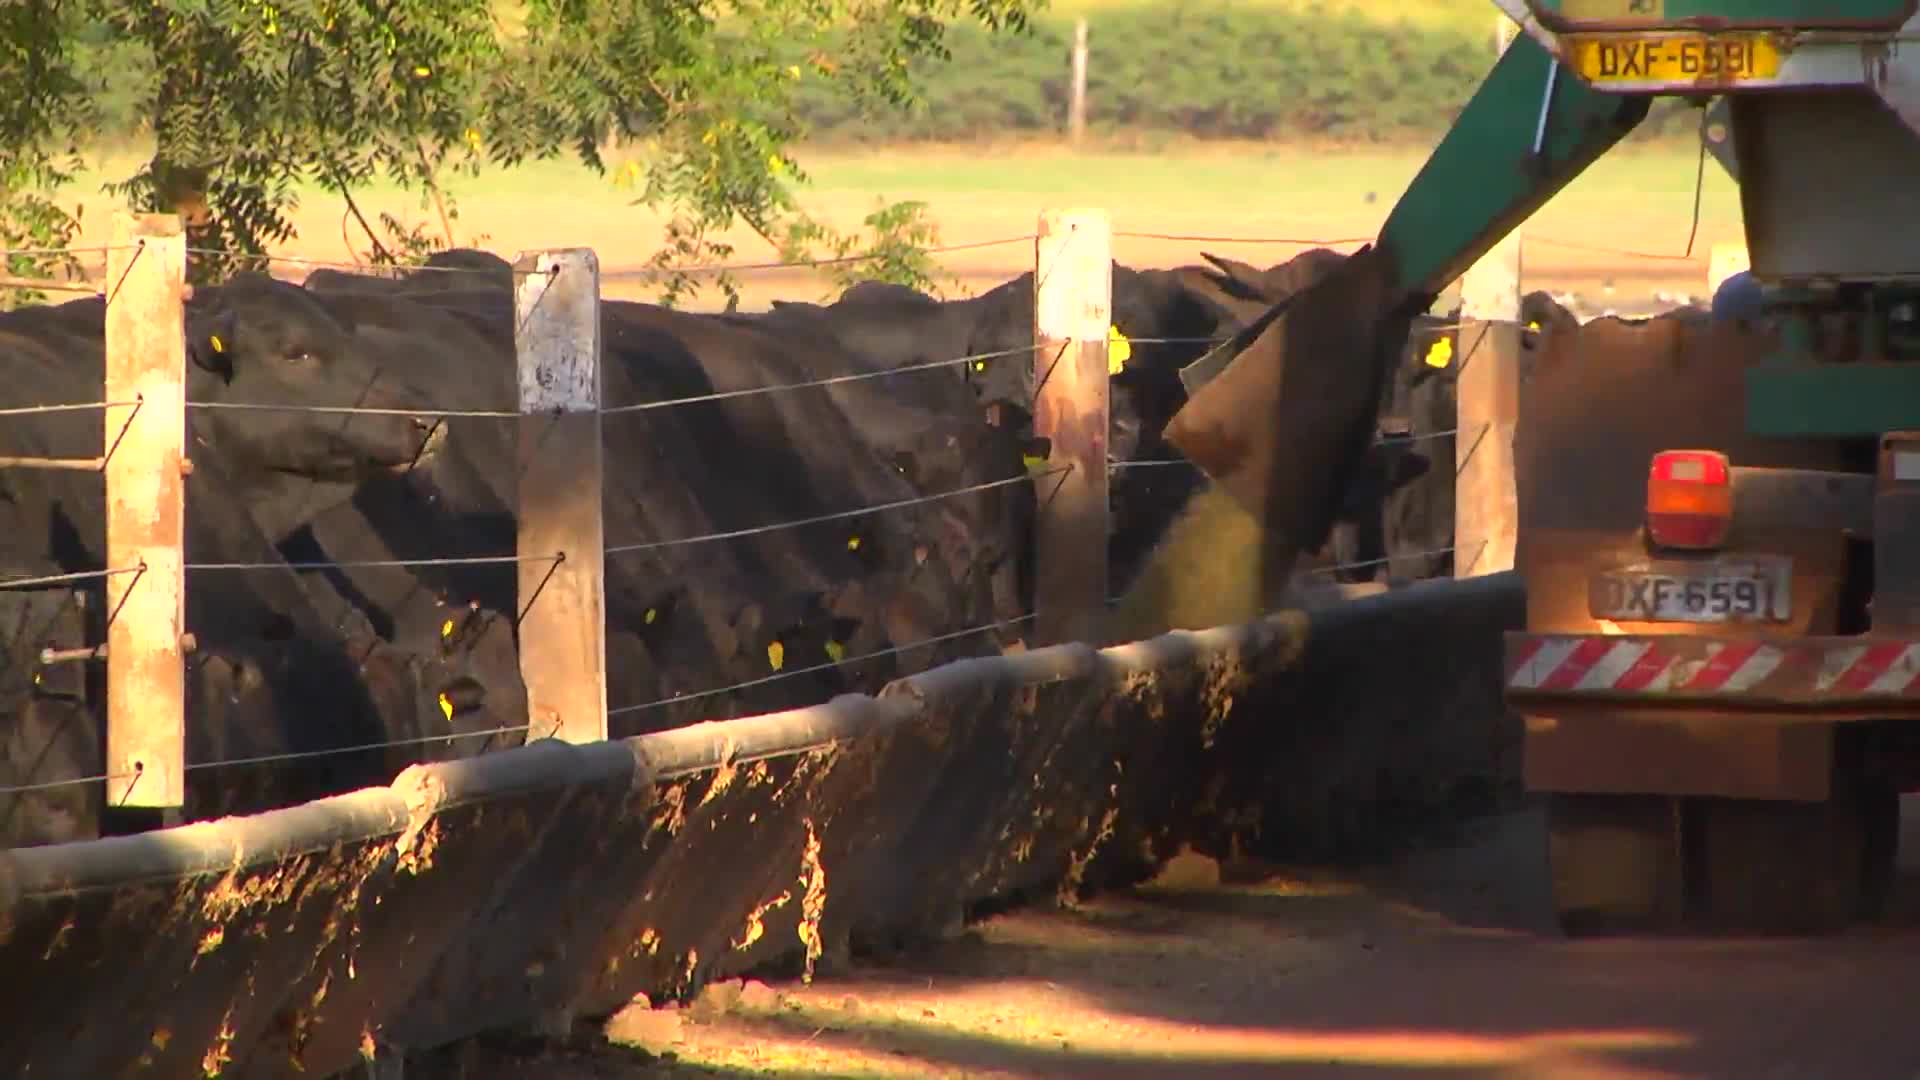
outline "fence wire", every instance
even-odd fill
[[[120,407],[137,407],[142,403],[138,401],[100,401],[102,402],[60,403],[0,408],[0,418],[53,414],[82,411],[98,411]]]
[[[1039,346],[1030,345],[866,372],[858,372],[791,383],[777,384],[617,406],[604,407],[600,411],[603,416],[649,411],[686,405],[798,390],[833,386],[923,371],[988,362],[1020,355],[1030,355],[1038,351]]]
[[[416,559],[311,561],[188,563],[183,566],[186,571],[249,571],[272,570],[306,571],[340,569],[418,568],[431,567],[558,563],[566,561],[564,552],[550,555],[511,555],[456,557],[424,557]]]
[[[0,590],[27,589],[100,580],[116,576],[141,573],[145,566],[89,571],[84,571],[41,576],[0,579]]]
[[[1258,245],[1285,245],[1309,247],[1330,247],[1343,245],[1372,243],[1375,237],[1317,238],[1262,236],[1234,236],[1168,233],[1139,231],[1116,231],[1112,234],[1115,238],[1130,239],[1143,239],[1176,242],[1239,244]]]
[[[684,538],[609,546],[605,554],[612,556],[764,534],[777,531],[858,518],[867,515],[935,502],[1027,482],[1072,471],[1072,464],[982,483],[937,493],[872,505],[866,507],[751,527]]]
[[[272,403],[209,401],[188,401],[186,406],[191,409],[344,415],[497,419],[515,419],[527,414],[517,410],[439,409],[427,406],[412,408],[355,406],[331,406],[290,403]]]
[[[770,675],[722,687],[609,709],[609,717],[660,708],[731,693],[802,675],[850,666],[948,642],[1024,624],[1038,618],[1036,613],[974,627],[875,651],[800,668],[783,670]]]
[[[620,277],[640,276],[662,273],[707,274],[811,269],[820,267],[857,264],[886,258],[888,253],[871,251],[817,259],[781,260],[737,263],[701,264],[678,267],[673,266],[651,267],[635,270],[622,269],[611,272]],[[922,249],[927,255],[935,255],[1000,247],[1033,242],[1039,238],[1036,232],[987,240],[945,245],[936,245]]]
[[[242,252],[210,248],[188,247],[188,254],[216,258],[265,263],[281,263],[315,269],[329,269],[388,279],[420,272],[459,275],[495,275],[502,272],[497,268],[398,263],[353,262],[257,252]],[[806,269],[859,264],[889,257],[887,252],[871,251],[839,256],[729,263],[627,267],[601,270],[602,280],[615,280],[664,274],[724,274]],[[937,245],[922,249],[928,256],[993,248],[1034,242],[1038,235],[1032,232],[986,240]],[[511,269],[512,274],[523,277],[545,272],[541,270]]]
[[[501,268],[391,263],[369,263],[322,259],[269,253],[236,251],[191,246],[186,249],[188,254],[220,259],[270,264],[285,264],[317,269],[337,270],[366,277],[392,280],[415,273],[442,274],[453,276],[495,276],[503,272]],[[509,265],[505,270],[517,278],[546,273],[540,269],[518,269]]]
[[[474,738],[489,738],[497,735],[529,731],[532,725],[523,724],[466,732],[455,732],[308,751],[296,751],[201,762],[189,762],[184,767],[184,771],[192,772],[218,768],[271,764],[375,751],[384,749]],[[141,772],[117,774],[101,774],[77,778],[0,787],[0,796],[21,794],[81,785],[137,779]]]

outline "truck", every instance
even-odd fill
[[[1411,321],[1448,285],[1643,121],[1658,98],[1702,108],[1714,154],[1736,177],[1750,267],[1748,308],[1635,323],[1601,320],[1541,342],[1522,393],[1514,439],[1518,532],[1513,565],[1526,590],[1526,623],[1505,638],[1504,700],[1524,720],[1523,783],[1545,801],[1548,870],[1559,926],[1569,935],[1719,930],[1788,934],[1831,932],[1876,914],[1892,884],[1901,795],[1920,785],[1920,503],[1920,17],[1916,0],[1494,0],[1518,32],[1365,248],[1236,338],[1231,361],[1190,395],[1167,437],[1265,524],[1275,576],[1324,539],[1329,505],[1365,444]]]

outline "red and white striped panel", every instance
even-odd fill
[[[1920,692],[1920,642],[1882,641],[1827,649],[1814,684],[1816,691],[1823,694],[1857,696],[1904,696]]]
[[[1630,693],[1672,692],[1738,694],[1753,689],[1776,672],[1789,657],[1786,649],[1764,641],[1712,641],[1698,651],[1673,649],[1654,638],[1610,636],[1570,637],[1534,636],[1516,645],[1508,689],[1553,692],[1608,691]]]
[[[1641,695],[1681,694],[1731,697],[1756,691],[1771,699],[1809,703],[1901,699],[1920,704],[1920,641],[1850,637],[1791,639],[1710,638],[1688,635],[1655,636],[1530,634],[1513,636],[1509,644],[1507,689],[1522,693]]]

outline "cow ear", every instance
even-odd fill
[[[1230,280],[1256,289],[1264,276],[1261,271],[1249,264],[1242,261],[1202,252],[1202,257],[1217,268]]]
[[[208,316],[189,320],[187,326],[187,350],[192,363],[203,370],[219,376],[225,382],[231,384],[235,375],[233,352],[235,347],[236,319],[233,311],[229,308]]]

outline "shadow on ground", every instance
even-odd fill
[[[1541,818],[1531,812],[1476,823],[1452,849],[1423,851],[1384,867],[1352,871],[1232,866],[1220,875],[1195,862],[1158,885],[1095,899],[1072,911],[1024,909],[989,918],[958,940],[904,954],[868,958],[843,976],[770,989],[717,1011],[690,1010],[672,1048],[683,1062],[781,1076],[1208,1077],[1231,1076],[1912,1076],[1920,1066],[1920,1041],[1904,1005],[1920,987],[1920,889],[1909,844],[1901,898],[1889,923],[1819,940],[1668,939],[1570,942],[1557,937],[1547,915]]]

